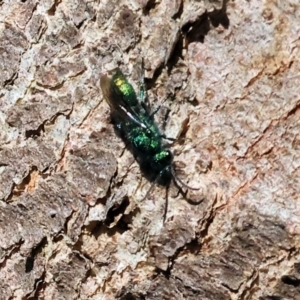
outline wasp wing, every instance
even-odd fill
[[[139,103],[135,92],[131,84],[127,80],[121,71],[118,69],[115,74],[111,78],[106,75],[102,75],[100,79],[100,85],[104,96],[107,102],[110,106],[113,111],[118,113],[123,120],[127,120],[133,122],[138,125],[144,128],[147,128],[147,125],[141,116],[143,116],[141,111],[142,109]]]

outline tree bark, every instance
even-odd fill
[[[119,1],[30,0],[20,1],[0,1],[0,68],[1,72],[0,125],[0,299],[237,299],[300,299],[300,200],[300,138],[300,65],[298,60],[300,43],[300,3],[293,1],[235,1],[145,0]],[[173,152],[177,179],[166,185],[152,184],[111,122],[110,110],[100,90],[100,76],[119,67],[138,92],[142,59],[144,64],[149,107],[153,110],[163,104],[154,118],[161,131],[176,142],[164,140],[165,146]],[[200,190],[186,189],[181,181]]]

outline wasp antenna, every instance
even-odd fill
[[[193,190],[200,190],[200,188],[198,188],[192,187],[183,182],[179,177],[178,178],[175,172],[174,167],[171,167],[171,173],[175,181],[179,182],[182,186],[188,189]]]

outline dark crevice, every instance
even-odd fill
[[[35,280],[34,285],[34,291],[29,295],[27,295],[26,299],[29,300],[34,300],[39,299],[38,295],[40,295],[45,288],[46,282],[45,284],[45,280],[46,272],[44,271],[41,276],[41,277]]]
[[[208,33],[210,29],[210,24],[209,20],[208,15],[206,12],[205,14],[201,15],[199,19],[195,22],[191,24],[187,23],[182,29],[183,31],[186,35],[187,45],[194,42],[199,42],[204,43],[204,39],[205,37]]]
[[[34,138],[39,137],[45,132],[44,123],[40,125],[39,126],[37,129],[27,130],[25,132],[25,137],[26,139],[30,138]]]
[[[135,292],[132,290],[136,290],[136,285],[132,284],[128,284],[124,286],[115,294],[115,298],[121,300],[144,300],[146,299],[144,295],[140,292]]]
[[[18,73],[16,72],[17,73],[13,73],[11,77],[9,79],[5,80],[3,85],[4,87],[9,86],[13,86],[15,82],[15,81],[18,77]]]
[[[83,20],[79,23],[78,24],[74,24],[75,28],[76,27],[79,31],[81,27],[82,27],[86,20],[85,19]]]
[[[176,141],[179,145],[183,145],[185,141],[186,137],[186,133],[188,132],[190,126],[189,125],[189,118],[188,118],[184,120],[182,124],[182,132],[181,130],[180,134],[176,140]]]
[[[163,275],[165,278],[169,280],[171,275],[171,266],[169,267],[165,270],[164,270],[157,268],[156,269],[157,274],[156,277],[159,275]],[[175,253],[173,257],[175,257],[176,254]]]
[[[177,12],[178,13],[175,13],[172,17],[173,20],[180,19],[181,15],[182,17],[184,7],[183,2],[184,1],[181,1],[180,6]]]
[[[114,236],[117,232],[121,234],[125,232],[130,229],[128,225],[131,219],[130,220],[130,215],[126,215],[124,217],[124,212],[128,206],[129,205],[129,201],[128,197],[125,197],[122,202],[121,204],[115,203],[115,205],[111,208],[107,214],[106,220],[103,222],[97,222],[97,221],[90,223],[91,228],[91,234],[95,236],[96,240],[100,235],[105,234],[109,236]],[[114,226],[110,227],[117,217],[118,217],[123,214]],[[128,217],[129,216],[129,219],[127,219]],[[133,214],[135,213],[134,211]]]
[[[287,115],[287,118],[291,117],[290,116],[295,114],[300,107],[300,102],[298,102],[295,106],[295,107],[290,110]]]
[[[84,44],[85,43],[81,42],[79,43],[73,47],[72,48],[73,51],[77,49],[81,49],[84,45]],[[71,78],[76,78],[76,77],[81,75],[82,74],[86,71],[86,68],[83,69],[83,70],[71,76],[68,77]]]
[[[125,295],[122,297],[117,299],[126,300],[142,300],[146,299],[143,295],[139,294],[140,295],[131,294],[133,293],[129,293]]]
[[[27,273],[31,272],[34,266],[34,258],[32,256],[28,256],[26,259],[25,264],[25,273]]]
[[[50,16],[54,16],[55,15],[58,4],[62,1],[60,0],[55,0],[53,5],[52,6],[48,11],[48,13]]]
[[[209,20],[210,18],[211,24],[215,27],[219,27],[217,26],[221,25],[226,29],[228,29],[230,24],[229,19],[226,13],[226,10],[220,9],[222,10],[215,10],[212,12],[208,14]]]
[[[53,91],[57,91],[61,90],[64,86],[65,80],[60,83],[54,86],[50,86],[46,84],[41,84],[40,82],[36,82],[36,85],[39,87],[43,87],[41,88],[47,89]],[[72,76],[75,77],[77,76]]]
[[[73,75],[71,75],[67,78],[69,79],[76,78],[80,76],[86,72],[87,68],[85,66],[82,70]],[[77,44],[74,48],[73,46],[73,50],[78,49],[80,49],[83,45],[84,44],[81,43]]]
[[[42,136],[42,132],[43,134],[45,131],[45,124],[53,125],[59,116],[64,116],[67,120],[70,119],[70,116],[73,110],[73,105],[71,109],[70,107],[70,111],[66,113],[60,112],[57,113],[51,117],[51,119],[47,120],[49,119],[45,120],[42,124],[41,123],[37,129],[26,130],[25,133],[25,138],[36,138]]]
[[[143,9],[143,14],[147,16],[149,15],[151,10],[153,10],[156,6],[157,5],[156,0],[149,0],[148,2]]]
[[[145,81],[147,89],[145,90],[149,90],[148,89],[150,90],[153,87],[155,87],[157,80],[161,75],[163,71],[164,67],[163,63],[162,65],[161,65],[157,68],[153,74],[152,78],[150,79],[146,79],[145,77]]]
[[[126,287],[125,289],[120,291],[116,296],[116,299],[123,300],[144,300],[146,299],[145,296],[140,293],[136,293],[129,291],[128,290]]]
[[[280,296],[274,295],[268,295],[264,297],[259,298],[261,299],[259,300],[283,300],[284,298]]]
[[[125,231],[130,229],[129,226],[131,223],[132,225],[133,220],[136,215],[140,213],[140,209],[138,207],[136,208],[128,214],[123,214],[123,215],[119,221],[117,225],[118,226]]]
[[[197,100],[195,96],[192,101],[189,101],[189,102],[192,106],[197,107],[199,104],[198,100]]]
[[[217,27],[221,25],[226,29],[229,27],[230,23],[226,10],[226,7],[228,0],[224,0],[222,8],[219,10],[215,10],[209,13],[206,13],[202,15],[199,15],[198,19],[193,22],[189,22],[183,25],[182,30],[183,34],[185,34],[187,43],[186,46],[190,43],[195,42],[199,42],[204,43],[205,36],[207,35],[210,30],[210,26]]]
[[[198,255],[200,253],[202,246],[202,245],[199,241],[198,237],[194,238],[196,239],[191,240],[191,242],[187,244],[186,243],[186,247],[185,245],[187,251],[189,251],[187,252],[191,254]]]
[[[25,273],[28,273],[32,271],[34,267],[34,260],[36,256],[40,253],[42,253],[42,249],[44,248],[47,243],[47,239],[45,236],[36,247],[32,249],[31,254],[26,258],[25,265]]]
[[[300,279],[295,276],[290,275],[286,275],[281,277],[281,280],[284,284],[289,285],[295,287],[299,287],[300,285]]]
[[[184,41],[183,36],[180,32],[178,38],[173,48],[171,53],[169,56],[167,61],[165,61],[166,66],[167,64],[168,70],[168,75],[170,75],[172,70],[177,64],[179,60],[185,58],[183,57]]]
[[[104,223],[105,225],[109,227],[114,221],[118,216],[123,215],[126,209],[129,205],[129,200],[126,196],[120,204],[116,203],[114,203],[113,208],[112,206],[108,212],[107,211],[106,219]],[[117,226],[120,230],[121,228],[121,231],[126,231],[130,228],[128,228],[128,225],[122,218],[118,221]]]
[[[95,14],[90,20],[90,21],[95,23],[97,20],[97,15]]]

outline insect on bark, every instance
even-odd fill
[[[163,138],[168,139],[165,135],[161,133],[158,127],[154,121],[154,116],[158,109],[151,113],[145,101],[146,97],[144,80],[142,76],[139,94],[139,100],[133,87],[128,81],[120,69],[117,69],[112,76],[102,75],[100,81],[101,88],[104,96],[111,109],[111,116],[116,128],[120,133],[123,138],[130,147],[132,152],[144,173],[146,172],[151,175],[152,184],[145,196],[144,199],[148,196],[154,185],[158,183],[168,184],[172,178],[180,186],[193,190],[199,190],[199,188],[190,187],[177,177],[174,168],[173,159],[173,155],[168,146],[163,143]]]

